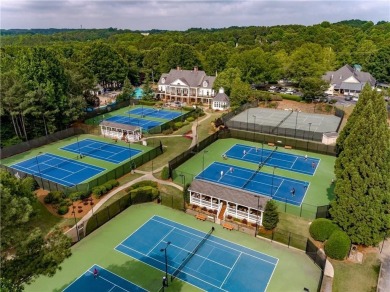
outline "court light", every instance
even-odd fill
[[[172,243],[169,241],[168,241],[165,248],[160,249],[160,252],[164,252],[165,256],[165,271],[166,275],[165,277],[166,283],[166,287],[168,287],[168,269],[167,254],[167,250],[168,246]]]

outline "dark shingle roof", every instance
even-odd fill
[[[260,210],[264,210],[265,206],[267,202],[271,198],[264,196],[260,196],[256,194],[241,190],[226,187],[216,184],[195,179],[190,185],[189,190],[195,192],[210,196],[231,202],[232,202],[255,209],[257,208],[259,202]],[[258,203],[258,197],[260,198]]]
[[[217,94],[213,99],[213,101],[228,102],[229,102],[229,98],[225,93],[221,93],[221,92]]]
[[[335,71],[329,71],[323,76],[323,80],[335,85],[336,88],[340,88],[342,83],[347,79],[352,76],[361,83],[370,83],[371,86],[375,86],[376,82],[375,78],[369,73],[356,70],[349,65],[348,64]]]
[[[175,81],[179,79],[187,84],[188,86],[193,87],[203,87],[203,81],[207,81],[209,85],[205,88],[212,88],[215,78],[214,76],[207,76],[205,72],[201,70],[183,70],[171,69],[169,73],[168,74],[166,73],[162,74],[158,83],[159,85],[166,84],[164,85],[170,84]],[[165,78],[165,83],[162,83],[160,79]]]
[[[102,121],[102,122],[98,124],[101,126],[105,126],[119,129],[123,129],[131,131],[136,131],[134,130],[142,129],[138,126],[135,126],[129,125],[118,123],[106,121]]]

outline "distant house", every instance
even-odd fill
[[[213,99],[212,104],[212,109],[215,110],[225,110],[229,108],[230,106],[230,100],[228,96],[224,93],[224,89],[220,87],[219,92]]]
[[[337,94],[351,95],[358,96],[362,90],[364,86],[368,83],[373,89],[376,84],[375,78],[369,73],[361,71],[361,65],[355,65],[352,68],[350,65],[346,65],[335,71],[329,71],[321,78],[330,84],[329,90],[325,93],[332,94]]]
[[[160,99],[167,101],[177,101],[188,104],[197,103],[201,103],[211,105],[215,94],[213,87],[216,76],[207,76],[205,72],[200,70],[196,67],[192,70],[183,70],[179,67],[176,69],[171,69],[169,73],[163,73],[158,82],[158,92],[157,94]]]

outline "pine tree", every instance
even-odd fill
[[[339,135],[337,139],[336,146],[338,156],[343,151],[343,147],[345,140],[348,136],[355,123],[356,119],[359,119],[362,110],[363,110],[364,106],[367,102],[367,101],[371,99],[372,92],[371,88],[367,82],[366,86],[365,86],[359,96],[359,99],[352,113],[348,119],[348,122],[342,130]]]
[[[265,229],[270,230],[275,229],[279,221],[279,215],[277,210],[277,206],[273,200],[269,200],[266,205],[264,213],[264,215],[262,223]]]
[[[331,204],[331,213],[334,222],[340,226],[350,237],[352,242],[357,244],[374,245],[381,241],[390,227],[390,134],[387,124],[387,115],[383,97],[370,89],[369,92],[365,87],[364,94],[365,104],[360,103],[359,115],[355,115],[351,125],[346,124],[349,126],[348,134],[342,144],[342,150],[335,163],[336,185],[334,192],[336,198]]]
[[[125,78],[124,82],[122,95],[122,99],[125,100],[129,100],[132,96],[134,92],[134,88],[130,82],[130,81],[126,76],[126,80]]]

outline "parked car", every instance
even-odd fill
[[[352,96],[349,95],[345,97],[345,101],[351,101],[352,100]]]

